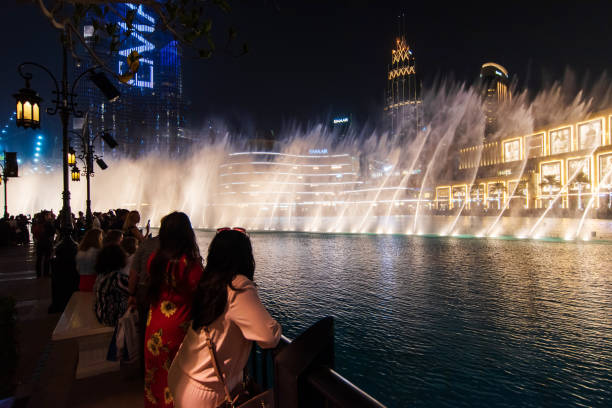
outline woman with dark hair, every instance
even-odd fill
[[[191,307],[195,290],[203,272],[202,261],[191,222],[185,213],[173,212],[162,219],[159,234],[159,249],[152,254],[148,262],[148,270],[150,281],[149,291],[150,305],[145,336],[145,407],[172,406],[172,397],[168,388],[168,370],[181,343],[191,319]]]
[[[126,265],[126,255],[119,245],[107,245],[101,249],[98,255],[95,267],[97,275],[93,288],[95,296],[95,311],[98,321],[103,324],[109,326],[116,326],[119,318],[126,312],[127,308],[129,278],[120,272]]]
[[[281,327],[270,315],[261,303],[253,280],[254,276],[255,266],[250,239],[243,229],[221,228],[216,234],[210,245],[205,269],[196,291],[192,310],[193,322],[169,371],[168,381],[176,407],[217,407],[226,399],[225,386],[231,391],[242,382],[243,370],[247,362],[253,341],[257,342],[262,348],[273,348],[278,344],[281,334]],[[223,383],[215,369],[212,352],[218,364],[220,373],[224,379]]]

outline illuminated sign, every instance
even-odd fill
[[[602,144],[602,119],[598,119],[578,125],[578,150],[588,149],[592,149]]]
[[[347,123],[349,122],[349,118],[348,117],[344,117],[342,118],[337,118],[333,119],[333,123],[336,124]]]
[[[608,187],[612,186],[612,153],[607,154],[603,154],[599,156],[599,181],[600,187]]]
[[[538,157],[544,155],[544,133],[540,133],[538,134],[525,137],[525,156],[528,158]]]
[[[504,161],[507,162],[516,161],[520,160],[520,139],[504,142]]]
[[[94,26],[92,25],[85,25],[83,30],[83,34],[84,38],[89,38],[93,36],[94,34]]]
[[[155,50],[155,45],[146,39],[141,33],[150,33],[154,32],[155,26],[155,19],[151,16],[144,12],[142,5],[137,6],[130,4],[125,5],[132,10],[136,10],[136,15],[145,21],[146,24],[133,24],[133,30],[130,35],[130,43],[134,45],[127,48],[119,50],[119,55],[126,58],[132,51],[136,51],[141,55],[140,62],[140,67],[134,78],[127,83],[137,87],[148,88],[154,88],[154,64],[152,60],[144,56],[143,54],[151,52]],[[127,72],[125,58],[122,58],[118,63],[118,73],[121,75]],[[117,23],[123,32],[128,31],[127,25],[123,22]]]
[[[550,150],[551,154],[565,153],[570,151],[571,141],[571,127],[565,127],[565,128],[554,130],[549,132],[550,144]]]
[[[568,159],[567,164],[567,175],[568,179],[576,179],[579,173],[583,173],[586,178],[590,180],[590,158],[586,158],[572,159]],[[570,189],[574,190],[579,189],[583,189],[585,186],[579,186],[575,183],[570,184]],[[589,185],[587,189],[591,186]]]
[[[326,149],[310,149],[309,152],[309,154],[314,155],[328,154],[328,150]]]

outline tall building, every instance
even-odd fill
[[[496,113],[499,104],[511,98],[511,94],[508,85],[509,82],[507,70],[501,65],[491,62],[487,62],[481,66],[480,76],[483,87],[484,105],[486,121],[485,128],[485,138],[487,138],[497,130],[497,118]]]
[[[352,115],[348,114],[348,115],[344,114],[340,114],[333,117],[330,124],[331,129],[334,133],[334,141],[338,142],[346,137],[352,125]]]
[[[413,50],[408,45],[404,36],[400,35],[396,40],[395,48],[391,52],[392,59],[388,71],[387,82],[385,111],[390,131],[395,134],[400,133],[407,135],[415,135],[422,122],[421,91],[421,85],[420,80],[417,75],[416,65],[416,61]]]
[[[93,47],[115,73],[124,74],[127,70],[127,56],[134,50],[140,54],[140,67],[134,78],[124,85],[118,86],[122,96],[115,103],[108,103],[91,81],[81,80],[78,92],[81,110],[85,101],[88,110],[90,131],[96,133],[103,130],[110,131],[119,143],[118,150],[124,154],[137,155],[150,150],[173,153],[177,153],[189,147],[189,141],[185,138],[184,121],[185,104],[183,97],[182,54],[180,46],[169,34],[155,30],[156,22],[153,14],[148,12],[145,7],[128,4],[119,4],[115,6],[119,12],[124,14],[131,10],[136,10],[132,32],[117,52],[110,54],[108,42],[101,41],[96,44],[93,26],[87,24],[82,27],[84,37],[89,45]],[[76,69],[76,75],[89,68],[94,62],[84,49],[80,51],[81,63]],[[122,38],[128,34],[128,30],[124,22],[117,17],[115,22],[118,24]]]

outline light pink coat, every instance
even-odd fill
[[[243,371],[251,352],[252,341],[256,341],[261,348],[273,348],[278,344],[281,334],[281,328],[278,322],[272,318],[261,303],[254,283],[242,275],[237,275],[232,283],[236,291],[228,287],[228,302],[224,313],[209,326],[210,334],[216,347],[215,352],[230,391],[241,382]],[[169,387],[174,399],[174,407],[216,407],[225,399],[224,389],[215,373],[209,351],[206,346],[206,337],[203,330],[195,331],[190,327],[170,368],[168,378]]]

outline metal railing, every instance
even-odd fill
[[[276,407],[341,407],[362,408],[384,407],[384,405],[352,383],[334,370],[333,341],[333,318],[329,317],[318,322],[293,341],[282,335],[281,340],[276,348],[266,350],[255,346],[252,351],[248,366],[250,374],[257,383],[265,390],[273,387],[274,391]]]

